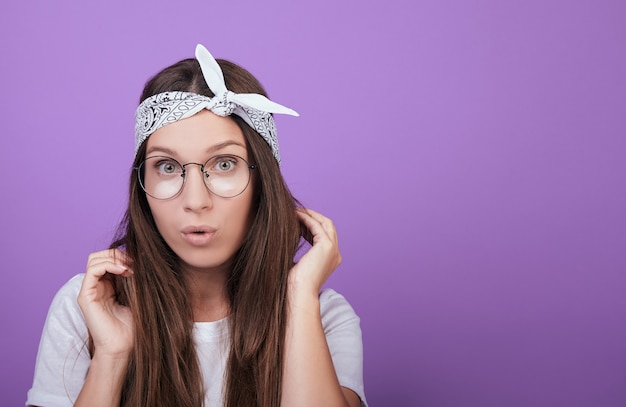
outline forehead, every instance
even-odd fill
[[[192,116],[162,127],[153,133],[147,140],[147,154],[157,151],[164,152],[169,151],[182,158],[187,157],[203,157],[210,153],[217,153],[223,150],[238,154],[246,158],[247,145],[242,131],[232,118],[219,116],[206,109]]]

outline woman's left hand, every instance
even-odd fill
[[[300,221],[306,229],[310,232],[311,236],[310,242],[312,246],[300,259],[290,272],[289,277],[290,287],[300,290],[310,290],[309,293],[317,296],[323,285],[334,270],[338,267],[341,262],[341,257],[338,245],[337,233],[332,221],[319,213],[309,209],[299,209],[296,210]]]
[[[342,387],[338,379],[326,338],[322,321],[319,293],[324,283],[341,262],[336,231],[331,220],[313,210],[297,209],[297,215],[303,227],[302,234],[312,245],[291,270],[288,279],[288,296],[287,323],[285,337],[281,405],[296,406],[317,406],[321,405],[344,406],[356,406],[360,404],[358,397],[353,391]]]

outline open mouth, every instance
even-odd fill
[[[211,227],[202,225],[204,226],[191,226],[187,227],[182,230],[182,235],[185,240],[189,243],[195,246],[201,246],[206,245],[212,241],[215,235],[216,230]]]

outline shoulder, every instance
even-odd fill
[[[51,309],[58,307],[66,307],[79,309],[78,306],[77,300],[84,276],[84,274],[77,274],[65,283],[57,292],[53,300],[51,305]]]
[[[84,276],[83,272],[74,276],[65,283],[58,291],[53,301],[61,301],[66,298],[72,298],[76,299],[80,290]]]
[[[323,328],[333,363],[340,385],[354,391],[360,397],[363,407],[367,405],[365,397],[363,381],[363,353],[362,334],[360,326],[360,320],[353,308],[344,296],[331,289],[325,289],[320,294],[320,308]]]
[[[73,277],[59,289],[51,303],[43,330],[38,351],[32,388],[28,392],[27,405],[52,406],[71,406],[80,391],[90,363],[90,358],[87,346],[88,332],[83,316],[77,301],[83,278],[82,274]]]
[[[324,289],[320,294],[320,309],[325,332],[329,333],[328,330],[337,328],[344,324],[354,324],[359,325],[360,320],[353,308],[344,296],[332,289]]]
[[[84,274],[77,274],[69,280],[59,289],[51,303],[46,323],[47,327],[53,329],[58,327],[58,325],[65,325],[69,323],[80,332],[87,331],[84,327],[84,320],[79,306],[77,300],[78,296],[84,276]]]

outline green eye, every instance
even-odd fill
[[[156,163],[155,167],[158,173],[164,175],[171,175],[176,174],[181,172],[181,171],[178,165],[174,162],[165,160],[161,160]]]
[[[227,171],[233,168],[234,164],[233,162],[229,161],[220,161],[218,164],[219,169],[222,171]]]
[[[238,159],[232,156],[218,156],[211,160],[208,167],[210,172],[214,172],[223,173],[235,171],[237,169]]]

